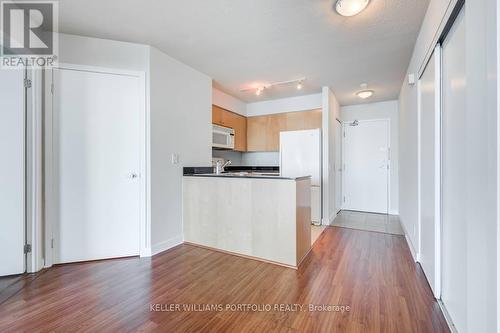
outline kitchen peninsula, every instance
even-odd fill
[[[290,178],[263,174],[239,173],[217,174],[185,174],[183,178],[183,223],[185,242],[235,254],[275,263],[296,269],[311,248],[311,181],[309,176],[304,177]]]

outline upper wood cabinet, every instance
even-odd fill
[[[234,150],[243,152],[247,150],[247,118],[238,114],[232,112],[221,108],[213,104],[212,109],[212,123],[223,126],[233,128],[235,133],[235,146]]]
[[[226,111],[223,117],[224,123],[225,121],[225,126],[233,128],[235,132],[235,139],[234,150],[243,152],[247,150],[247,118],[238,114]]]
[[[247,118],[247,151],[279,151],[279,136],[281,131],[289,131],[322,128],[322,109],[308,111],[294,112],[276,114],[250,117]]]
[[[217,106],[213,104],[212,111],[212,123],[223,126],[233,128],[235,132],[235,146],[234,150],[243,152],[248,151],[258,152],[273,151],[279,151],[279,132],[284,131],[314,129],[322,127],[322,109],[306,111],[283,113],[269,115],[250,117],[247,118]]]
[[[215,124],[223,126],[225,126],[224,121],[224,114],[229,111],[227,111],[215,105],[213,105],[212,108],[212,123]]]

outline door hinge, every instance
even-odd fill
[[[54,84],[51,84],[51,94],[54,94]]]
[[[51,239],[51,248],[54,248],[54,239]]]
[[[24,87],[27,88],[31,88],[32,86],[32,80],[30,79],[24,79]]]
[[[24,247],[24,254],[31,253],[32,249],[31,244],[25,244]]]
[[[343,201],[345,204],[346,200],[346,197],[344,195],[343,197]]]

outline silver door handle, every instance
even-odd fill
[[[135,173],[130,173],[129,178],[133,179],[138,178],[139,178],[139,174]]]

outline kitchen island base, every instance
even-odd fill
[[[185,242],[268,262],[296,268],[311,249],[311,232],[310,177],[294,178],[263,178],[241,177],[242,178],[186,176],[183,179],[183,225]]]

